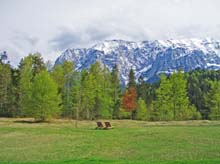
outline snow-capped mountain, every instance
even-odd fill
[[[163,73],[171,73],[181,68],[183,71],[187,71],[192,70],[197,68],[204,69],[220,69],[220,41],[212,39],[182,39],[178,40],[172,39],[170,40],[160,40],[150,41],[136,42],[120,40],[113,40],[105,41],[94,46],[90,48],[76,49],[67,49],[61,56],[57,58],[55,64],[60,64],[67,60],[70,61],[74,61],[76,70],[87,69],[96,61],[98,61],[105,65],[111,70],[115,64],[117,64],[120,72],[120,78],[123,84],[128,81],[128,74],[130,69],[133,68],[136,74],[135,75],[137,79],[141,76],[143,77],[145,81],[150,81],[155,80],[158,74]]]

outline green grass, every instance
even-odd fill
[[[216,121],[193,121],[171,122],[150,122],[123,120],[121,121],[110,121],[115,128],[111,130],[95,130],[96,125],[95,121],[80,121],[77,129],[74,128],[74,121],[62,120],[55,120],[50,123],[22,123],[21,119],[6,119],[2,118],[0,121],[0,163],[27,164],[31,163],[36,164],[40,163],[44,164],[61,163],[67,164],[74,163],[81,164],[92,163],[130,163],[177,164],[189,163],[190,164],[213,164],[220,163],[220,122]]]

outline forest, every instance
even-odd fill
[[[44,62],[40,53],[34,53],[22,58],[17,68],[12,67],[11,65],[0,60],[0,117],[32,117],[39,121],[47,121],[53,118],[66,118],[80,120],[113,119],[130,119],[152,121],[190,120],[206,119],[213,120],[220,120],[220,70],[195,70],[185,73],[180,70],[170,75],[160,74],[160,80],[154,83],[146,83],[142,77],[136,80],[134,71],[131,67],[129,74],[129,80],[126,86],[120,86],[119,71],[117,65],[111,70],[98,62],[94,63],[88,70],[76,71],[73,62],[65,62],[61,65],[52,66],[50,62]]]

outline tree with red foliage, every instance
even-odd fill
[[[132,117],[132,112],[135,110],[136,106],[136,89],[133,87],[129,87],[125,92],[125,93],[122,99],[122,108],[127,112],[131,112],[131,119]]]

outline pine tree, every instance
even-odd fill
[[[40,53],[36,52],[38,53],[31,54],[28,56],[32,58],[32,62],[33,74],[33,78],[39,73],[42,71],[46,70],[46,66]]]
[[[109,70],[108,70],[106,66],[104,66],[103,70],[102,68],[103,80],[101,86],[100,98],[101,102],[100,118],[103,118],[108,119],[112,118],[114,101],[113,100],[112,92],[113,92],[111,80],[111,74]]]
[[[71,88],[73,84],[72,85],[72,81],[74,74],[74,66],[73,62],[69,61],[65,61],[62,65],[64,78],[64,82],[63,86],[64,85],[62,97],[63,107],[63,111],[62,115],[66,117],[69,117],[67,116],[71,115],[71,109],[73,108],[72,105],[72,100],[73,98],[71,96]]]
[[[73,106],[72,107],[72,102],[73,96],[72,98],[71,90],[75,72],[74,70],[74,66],[73,62],[69,61],[65,61],[62,65],[55,65],[54,69],[52,70],[51,74],[53,78],[56,82],[58,84],[58,88],[59,92],[62,96],[62,105],[63,107],[62,112],[62,116],[65,117],[71,117],[71,113]]]
[[[12,80],[11,68],[9,64],[5,64],[0,62],[0,95],[0,116],[8,117],[13,115],[11,107],[11,104],[14,97],[12,90],[13,89]]]
[[[14,117],[21,116],[21,111],[19,107],[19,70],[16,68],[11,68],[12,81],[12,85],[10,91],[11,89],[10,96],[10,104],[11,116]]]
[[[82,115],[84,119],[92,119],[92,116],[94,111],[94,107],[96,103],[96,93],[97,95],[95,88],[97,84],[96,85],[95,76],[94,78],[93,74],[88,74],[87,72],[83,72],[82,77],[82,104],[81,102]]]
[[[53,80],[47,71],[43,71],[36,75],[36,76],[30,90],[31,92],[31,96],[30,107],[31,114],[36,120],[45,121],[54,117],[58,115],[60,111],[60,107],[61,99],[60,95],[58,93],[58,87],[56,83]]]
[[[209,119],[209,115],[210,111],[209,107],[207,105],[207,95],[211,88],[211,84],[210,82],[214,80],[218,80],[219,76],[219,73],[216,73],[216,71],[199,70],[195,70],[190,72],[187,74],[187,88],[189,99],[191,104],[194,104],[197,109],[201,114],[203,119]]]
[[[135,78],[135,74],[133,68],[131,68],[129,74],[129,81],[127,86],[128,86],[129,89],[131,87],[135,88],[136,86]]]
[[[73,80],[73,84],[71,90],[71,92],[73,100],[72,118],[75,118],[76,122],[75,123],[75,127],[76,129],[78,125],[78,121],[81,117],[82,118],[80,114],[81,114],[83,105],[82,106],[83,95],[84,97],[82,82],[82,76],[81,72],[76,72],[74,77]]]
[[[113,105],[113,118],[117,118],[115,119],[119,118],[120,102],[120,86],[119,75],[119,71],[117,66],[116,64],[113,68],[112,72],[111,73],[111,77],[112,89]]]
[[[211,89],[207,96],[207,105],[209,108],[210,109],[209,118],[213,120],[220,120],[220,82],[218,81],[215,81],[211,82]]]
[[[89,73],[89,74],[93,75],[94,79],[94,89],[96,94],[95,97],[95,104],[93,110],[93,119],[102,118],[111,118],[112,116],[112,111],[113,101],[112,96],[111,75],[108,69],[104,66],[102,68],[99,62],[94,63],[96,64],[91,65],[91,67]]]
[[[138,79],[137,92],[137,97],[143,99],[146,103],[147,99],[146,101],[147,95],[147,87],[146,83],[141,75]]]

